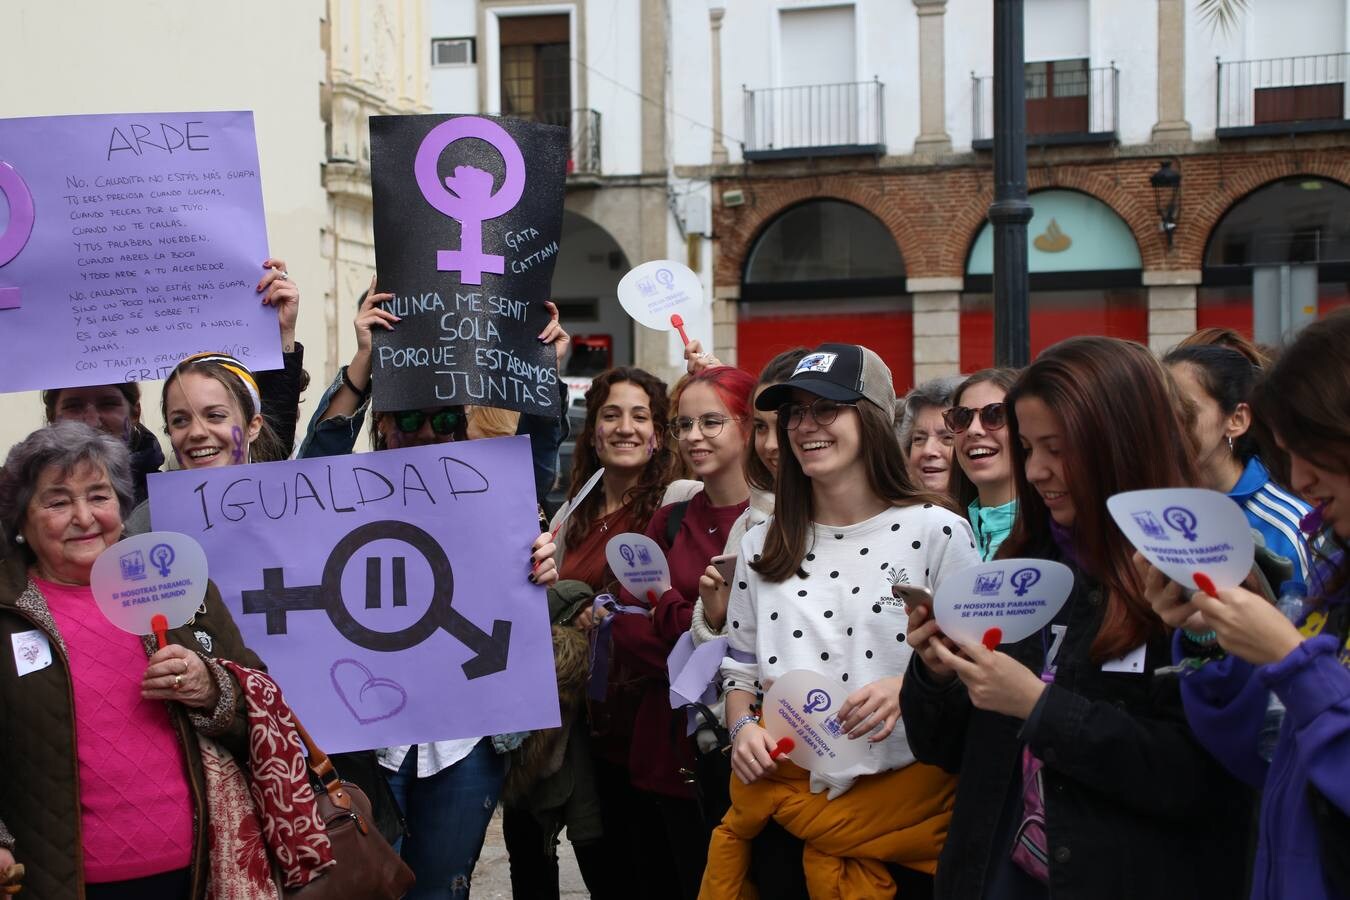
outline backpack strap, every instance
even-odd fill
[[[667,551],[673,544],[675,539],[678,534],[689,505],[689,499],[671,504],[671,510],[666,523],[665,540]]]

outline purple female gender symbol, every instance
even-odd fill
[[[9,207],[9,223],[0,235],[0,268],[14,259],[27,243],[31,234],[35,219],[33,198],[24,180],[11,164],[0,160],[0,194],[4,195]],[[20,293],[17,287],[0,287],[0,309],[17,308],[20,304]]]
[[[481,117],[464,116],[444,121],[432,129],[421,142],[414,161],[414,176],[424,197],[434,209],[461,222],[461,249],[437,252],[437,269],[449,272],[458,271],[464,284],[481,285],[483,273],[503,274],[505,260],[501,255],[484,254],[482,244],[482,222],[505,214],[519,202],[525,183],[525,163],[518,145],[499,124]],[[451,143],[464,138],[479,138],[496,149],[504,163],[504,182],[496,194],[491,193],[493,181],[491,174],[472,166],[457,166],[453,176],[441,181],[438,171],[440,156]]]

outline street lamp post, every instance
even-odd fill
[[[1023,39],[1023,0],[994,0],[994,166],[995,198],[988,211],[994,230],[994,311],[995,365],[1021,368],[1030,362],[1029,294],[1027,225],[1033,214],[1027,199],[1025,136],[1025,88]]]

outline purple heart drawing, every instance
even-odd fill
[[[391,718],[403,710],[407,702],[407,693],[399,683],[387,678],[377,677],[363,664],[356,660],[344,658],[336,661],[330,669],[330,679],[338,696],[360,724],[364,725]]]

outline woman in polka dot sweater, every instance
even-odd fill
[[[968,523],[912,483],[890,427],[894,393],[889,370],[875,353],[860,346],[826,344],[804,358],[786,382],[762,392],[756,408],[778,410],[779,445],[791,450],[780,455],[776,513],[768,523],[750,530],[742,543],[727,615],[730,653],[722,665],[728,724],[733,730],[732,766],[741,783],[750,784],[792,764],[770,759],[773,742],[750,710],[772,679],[792,669],[810,669],[856,688],[840,709],[840,721],[853,738],[869,740],[872,752],[855,769],[830,777],[812,773],[809,790],[836,798],[850,789],[856,779],[911,766],[915,761],[898,721],[900,680],[911,653],[905,642],[906,616],[891,587],[900,583],[934,587],[945,575],[980,562]]]

